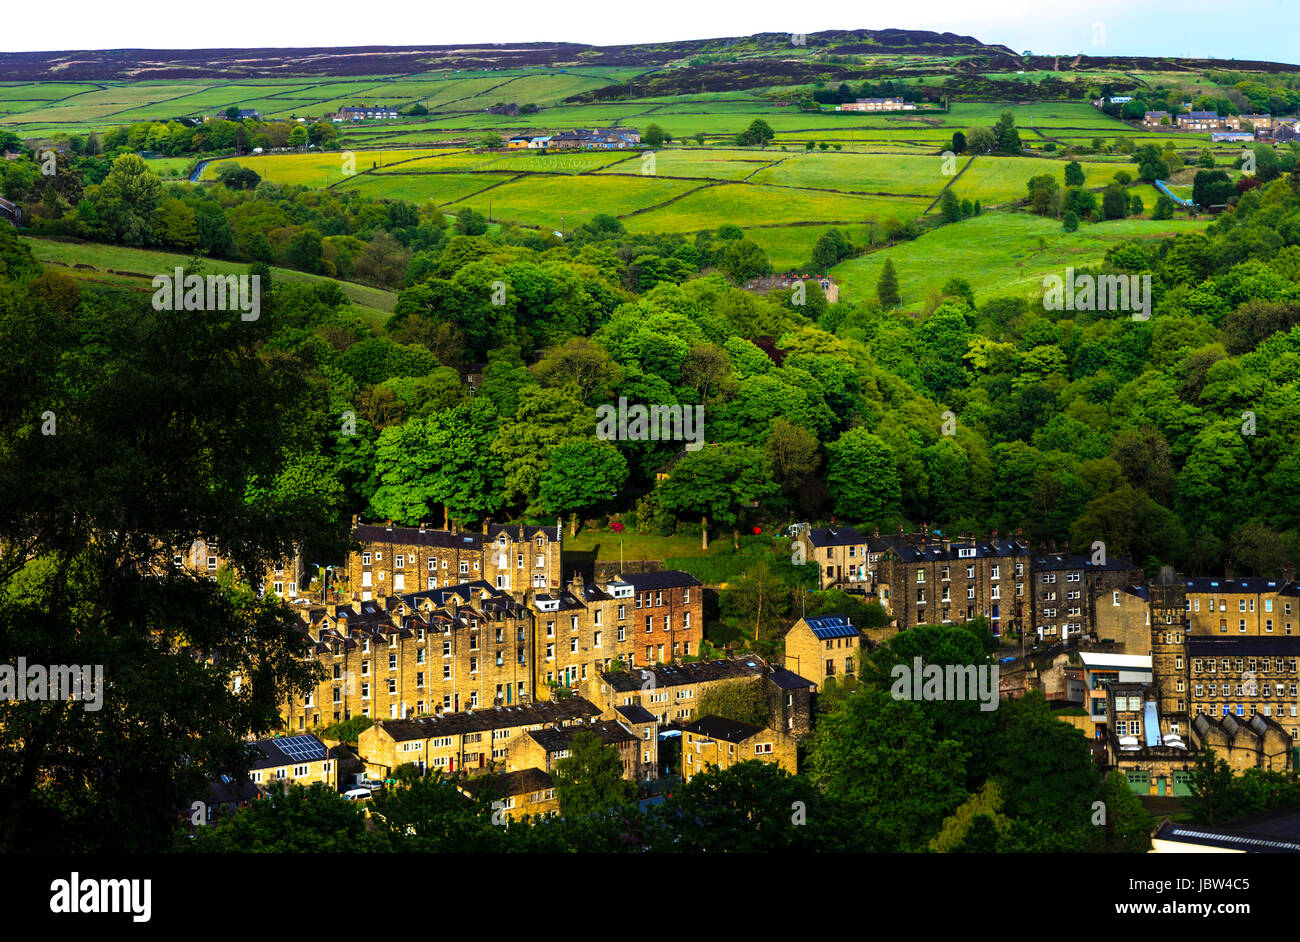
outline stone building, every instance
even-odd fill
[[[797,774],[797,747],[794,738],[780,731],[716,716],[704,716],[682,727],[682,777],[685,781],[713,766],[724,770],[738,763],[751,760],[777,764],[791,774]]]
[[[860,669],[867,649],[866,638],[847,616],[835,615],[800,618],[784,635],[784,662],[820,688],[828,678],[854,677]]]
[[[257,740],[251,745],[257,757],[250,764],[250,780],[263,789],[278,783],[306,785],[321,783],[336,789],[339,781],[338,767],[339,761],[318,738],[311,734]]]
[[[525,732],[509,744],[506,756],[506,771],[512,771],[532,767],[540,769],[548,773],[554,773],[558,762],[571,756],[573,738],[582,731],[594,734],[607,746],[613,746],[618,752],[624,780],[636,782],[648,777],[642,768],[643,741],[627,726],[615,720],[598,720],[584,724],[543,728]]]
[[[1121,653],[1145,656],[1150,655],[1151,630],[1150,619],[1149,590],[1143,585],[1127,585],[1111,589],[1108,597],[1104,592],[1096,592],[1093,609],[1093,635],[1104,644],[1113,642]]]
[[[462,793],[473,798],[494,801],[493,808],[502,810],[510,821],[530,816],[555,816],[560,812],[552,775],[537,768],[526,768],[515,771],[479,776],[466,780],[457,786]]]
[[[1245,578],[1232,578],[1230,569],[1225,577],[1200,577],[1185,579],[1189,632],[1194,635],[1267,636],[1294,634],[1300,602],[1300,583],[1294,582],[1294,568],[1288,567],[1278,579],[1261,577]]]
[[[358,751],[368,774],[379,779],[387,779],[398,766],[411,764],[422,773],[434,771],[447,774],[465,773],[476,774],[505,768],[508,747],[529,731],[582,725],[596,719],[601,712],[596,705],[580,697],[532,704],[448,713],[409,719],[379,720],[359,735]]]
[[[305,730],[358,715],[395,718],[496,705],[510,706],[548,698],[618,664],[628,668],[697,653],[703,636],[703,600],[700,582],[686,573],[662,572],[590,582],[577,578],[565,588],[543,592],[499,590],[483,580],[340,605],[311,608],[302,613],[307,644],[324,673],[313,691],[282,704],[282,714],[290,729]]]
[[[875,583],[881,601],[902,630],[920,624],[952,624],[983,616],[989,620],[996,635],[1019,623],[1032,627],[1026,588],[1031,567],[1029,548],[1021,541],[995,538],[986,540],[940,538],[932,541],[923,534],[920,540],[896,540],[879,554]]]
[[[479,532],[459,529],[437,529],[424,525],[417,527],[394,527],[390,521],[380,525],[362,523],[354,516],[352,539],[361,547],[350,554],[345,571],[345,590],[354,602],[482,580],[504,592],[528,589],[543,592],[561,587],[562,526],[548,527],[494,524],[487,520]]]
[[[1109,558],[1099,564],[1089,556],[1040,552],[1031,558],[1029,568],[1032,575],[1028,625],[1032,627],[1041,641],[1053,641],[1095,634],[1098,602],[1113,602],[1113,593],[1142,580],[1144,574],[1127,559]]]

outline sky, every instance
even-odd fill
[[[910,4],[828,0],[805,4],[779,0],[494,0],[490,3],[388,1],[371,9],[352,0],[314,0],[310,4],[270,0],[221,0],[216,5],[175,0],[131,0],[121,5],[95,0],[65,0],[55,8],[32,2],[10,3],[0,38],[0,51],[148,48],[281,47],[539,42],[564,41],[607,45],[744,35],[760,32],[810,33],[828,29],[927,29],[969,35],[988,43],[1045,54],[1165,55],[1270,60],[1300,64],[1300,2],[1296,0],[1256,0],[1239,6],[1206,0],[933,0]]]

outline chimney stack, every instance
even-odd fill
[[[1234,579],[1234,571],[1232,562],[1230,558],[1227,558],[1224,563],[1224,575],[1226,580],[1230,580]]]
[[[352,516],[352,526],[355,530],[360,524],[360,515],[354,513]]]
[[[386,519],[386,531],[391,532],[393,528],[393,523],[392,519]]]
[[[1295,565],[1289,561],[1284,563],[1282,570],[1282,579],[1284,583],[1294,581],[1295,577]]]
[[[419,525],[419,533],[423,535],[426,531],[427,524],[422,520]]]
[[[490,518],[485,518],[482,525],[482,531],[483,535],[487,535],[489,530]]]
[[[950,553],[951,549],[951,539],[945,535],[942,539],[942,547],[944,554]]]

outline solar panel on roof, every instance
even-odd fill
[[[286,755],[294,761],[312,761],[321,760],[327,758],[327,752],[322,743],[313,736],[298,736],[278,740],[274,740],[274,744]]]

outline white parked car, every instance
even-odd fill
[[[372,790],[364,787],[357,787],[344,792],[343,796],[346,800],[353,801],[363,801],[370,800],[373,796]]]

